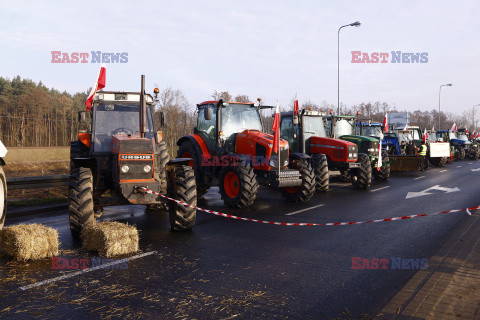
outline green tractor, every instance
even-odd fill
[[[378,138],[356,135],[356,122],[357,120],[355,116],[345,116],[329,115],[324,117],[325,125],[328,135],[332,138],[336,138],[355,143],[358,147],[359,154],[362,153],[367,155],[372,169],[371,171],[376,180],[381,181],[386,181],[390,176],[390,163],[388,154],[384,149],[382,152],[382,167],[377,171],[378,155],[378,146],[380,142]],[[346,178],[345,173],[341,171],[343,177]]]

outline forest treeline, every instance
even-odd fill
[[[40,82],[36,83],[31,80],[18,76],[12,79],[0,77],[0,138],[7,147],[36,146],[64,146],[69,145],[71,141],[76,140],[79,128],[78,117],[78,111],[85,110],[84,104],[89,91],[75,93],[61,92],[53,88],[48,88]],[[165,88],[159,94],[156,112],[163,111],[166,116],[167,122],[166,127],[162,128],[164,138],[172,149],[180,137],[191,132],[196,123],[194,103],[188,100],[181,89]],[[346,114],[354,114],[359,111],[361,119],[371,119],[375,121],[382,121],[386,112],[392,112],[405,111],[400,107],[391,106],[384,102],[370,102],[352,106],[341,105],[341,113]],[[472,121],[473,117],[472,110],[467,110],[462,115],[441,112],[442,128],[449,128],[455,122],[458,127],[466,127],[473,129]],[[430,129],[438,124],[438,111],[434,109],[429,111],[419,109],[411,113],[411,122],[423,128]],[[232,101],[246,102],[251,101],[247,95],[241,94],[235,96],[226,91],[214,92],[204,100],[221,98],[225,101]],[[325,112],[336,111],[336,107],[326,102],[300,101],[300,105]],[[271,120],[271,110],[263,110],[263,115],[269,124],[266,129],[270,132]],[[293,98],[287,105],[283,105],[282,110],[293,109]]]

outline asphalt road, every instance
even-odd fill
[[[123,221],[138,226],[142,251],[151,255],[128,261],[128,269],[100,269],[23,291],[19,287],[75,272],[71,270],[52,270],[50,260],[17,264],[0,255],[0,316],[16,319],[28,317],[110,318],[261,319],[282,318],[305,319],[328,319],[337,317],[347,310],[357,319],[363,314],[375,315],[413,275],[417,270],[380,269],[352,270],[352,256],[366,259],[399,257],[405,259],[430,258],[453,230],[470,217],[465,212],[430,216],[397,221],[344,226],[277,226],[228,219],[201,212],[197,212],[197,223],[193,231],[181,233],[170,232],[167,214],[144,214],[142,206],[110,207],[102,219]],[[347,183],[333,181],[330,192],[316,195],[309,203],[298,205],[285,203],[279,192],[261,188],[256,204],[247,210],[234,210],[224,207],[216,188],[211,189],[199,206],[244,217],[283,222],[313,222],[318,223],[371,220],[422,213],[432,213],[479,205],[478,191],[480,172],[480,162],[467,160],[417,173],[394,173],[387,183],[374,182],[370,191],[356,191]],[[57,228],[60,234],[62,258],[95,258],[71,241],[66,211],[7,220],[6,225],[24,222],[38,222]],[[433,187],[425,195],[407,198],[408,192],[420,192]]]

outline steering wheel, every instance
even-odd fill
[[[118,128],[112,132],[112,135],[122,134],[126,134],[129,135],[133,134],[133,130],[126,128]]]

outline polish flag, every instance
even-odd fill
[[[98,79],[96,83],[92,88],[91,92],[86,101],[85,104],[87,107],[86,111],[90,111],[93,99],[94,96],[97,91],[102,89],[105,87],[106,81],[106,68],[105,64],[102,64],[99,73]]]
[[[273,152],[278,153],[279,151],[280,128],[280,118],[279,103],[277,99],[276,113],[275,111],[275,114],[272,129],[274,131]]]
[[[456,123],[454,123],[451,128],[450,130],[453,132],[456,132],[457,130],[457,128]]]
[[[294,104],[294,115],[298,115],[299,107],[298,99],[298,95],[296,92],[296,96]]]
[[[387,115],[385,115],[383,123],[384,131],[386,133],[390,132],[389,131],[389,129],[387,119]]]
[[[428,138],[428,134],[425,127],[423,135],[423,142],[427,142],[426,141]]]
[[[467,128],[466,130],[466,134],[470,133],[469,132]]]
[[[383,164],[382,161],[382,140],[380,140],[378,146],[378,156],[377,167],[377,171],[380,171]]]
[[[432,132],[435,132],[434,126],[432,126]]]
[[[475,130],[472,134],[472,139],[475,139],[477,135],[476,131]]]

